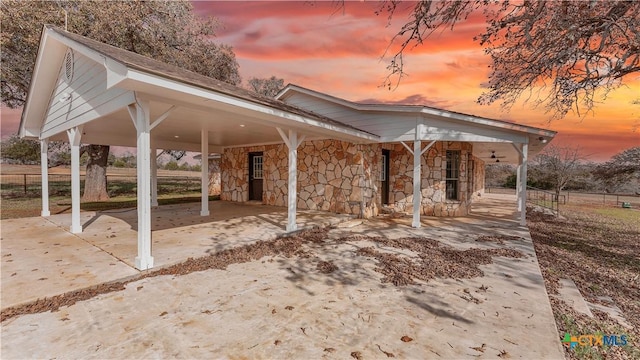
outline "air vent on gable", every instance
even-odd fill
[[[74,65],[73,52],[70,48],[66,53],[65,55],[64,62],[64,72],[65,78],[67,82],[71,82],[71,81],[73,77],[73,67]]]

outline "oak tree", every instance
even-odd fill
[[[269,97],[275,97],[279,91],[283,89],[284,85],[284,79],[280,78],[276,78],[274,75],[269,78],[259,78],[253,77],[248,80],[248,85],[249,89],[259,94]]]
[[[501,102],[506,109],[520,99],[542,106],[555,118],[560,118],[573,111],[580,115],[592,110],[598,99],[605,98],[610,91],[623,85],[640,71],[640,2],[620,0],[563,1],[527,0],[465,0],[455,1],[423,0],[415,3],[410,11],[410,21],[404,24],[394,37],[387,51],[391,57],[388,67],[390,72],[385,84],[391,88],[405,76],[404,55],[414,47],[424,45],[432,34],[445,30],[455,30],[456,26],[466,21],[473,14],[483,14],[487,24],[485,30],[474,38],[491,58],[490,73],[485,92],[477,100],[482,104]],[[386,0],[376,14],[386,14],[390,20],[400,8],[401,0]]]
[[[635,179],[640,179],[640,147],[634,147],[625,150],[613,156],[611,160],[597,166],[594,171],[594,175],[603,185],[606,192],[616,192],[623,187],[631,182]],[[636,193],[640,193],[640,188],[635,190]]]
[[[2,102],[13,108],[22,106],[26,100],[43,24],[53,24],[72,32],[162,61],[236,85],[241,82],[234,53],[231,47],[214,43],[211,39],[217,24],[213,18],[203,18],[195,14],[192,5],[185,1],[26,1],[2,0],[0,18],[2,23],[1,48],[1,90]],[[109,147],[100,145],[82,146],[89,156],[83,201],[107,200],[106,181],[106,170]]]
[[[543,152],[534,158],[529,169],[528,180],[535,184],[545,184],[555,192],[557,197],[571,181],[580,177],[582,170],[581,166],[584,159],[579,148],[570,146],[564,147],[552,144],[544,148]]]

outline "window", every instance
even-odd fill
[[[383,153],[382,158],[381,169],[380,176],[380,180],[384,182],[387,178],[386,173],[387,175],[387,155]]]
[[[263,177],[263,156],[254,156],[253,159],[253,178],[256,179],[262,179]]]
[[[458,200],[458,191],[459,175],[460,155],[460,151],[452,151],[448,150],[446,153],[446,200]]]

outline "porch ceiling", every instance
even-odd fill
[[[487,164],[495,163],[499,159],[499,163],[508,164],[519,164],[519,152],[514,147],[512,143],[498,142],[474,142],[472,154],[482,160]],[[528,136],[529,140],[528,154],[530,160],[544,148],[548,143],[548,138],[544,138],[545,142],[539,140],[540,136],[531,134]],[[491,158],[493,151],[495,154],[496,158]],[[519,144],[514,145],[519,146]]]
[[[194,106],[179,102],[167,118],[151,131],[152,144],[158,148],[193,151],[201,151],[201,129],[206,128],[209,132],[209,142],[210,152],[220,152],[222,147],[228,147],[254,144],[275,143],[282,143],[282,139],[276,129],[276,125],[288,129],[295,129],[306,135],[308,139],[330,137],[329,132],[314,128],[310,125],[294,126],[283,124],[274,121],[264,120],[270,117],[257,114],[250,115],[221,109],[215,106]],[[83,128],[82,143],[136,147],[136,131],[127,108],[123,108],[118,111],[85,124]],[[176,102],[165,102],[157,100],[149,101],[151,122],[173,107]],[[50,139],[68,141],[66,133],[59,133]]]

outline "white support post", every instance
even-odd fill
[[[67,130],[67,133],[71,149],[71,186],[72,208],[72,221],[70,229],[71,233],[82,233],[82,226],[80,222],[80,156],[79,151],[82,132],[82,127],[75,127]]]
[[[304,141],[305,135],[303,135],[299,138],[296,130],[289,130],[288,137],[281,128],[276,128],[289,150],[288,155],[288,218],[286,229],[287,232],[291,232],[297,230],[296,216],[297,196],[297,147]]]
[[[421,144],[421,140],[416,139],[414,142],[413,156],[414,160],[413,181],[413,216],[412,227],[417,228],[421,227],[420,215],[421,209]]]
[[[42,190],[41,194],[42,198],[42,209],[41,216],[46,217],[50,216],[49,203],[49,196],[48,173],[48,139],[43,139],[40,141],[41,149],[41,186]]]
[[[527,177],[528,155],[528,144],[523,142],[522,147],[522,153],[521,176],[521,183],[520,196],[521,200],[520,223],[521,226],[526,226],[526,204],[527,194],[526,196],[527,188]]]
[[[297,208],[297,149],[298,145],[297,138],[297,132],[293,130],[289,130],[289,138],[288,167],[288,219],[286,229],[287,232],[291,232],[297,230],[296,216]]]
[[[516,174],[516,189],[517,207],[518,211],[522,211],[521,192],[521,180],[522,158],[520,155],[519,159],[519,163],[517,167]]]
[[[404,142],[400,143],[413,155],[414,161],[413,195],[413,216],[412,227],[417,228],[421,227],[420,215],[421,209],[421,156],[435,144],[436,140],[431,141],[424,149],[421,149],[421,140],[415,140],[413,150]]]
[[[158,207],[158,196],[157,167],[157,148],[152,146],[151,151],[150,161],[151,169],[151,207]]]
[[[209,211],[208,182],[209,180],[208,167],[208,152],[209,148],[208,137],[208,129],[203,128],[201,132],[201,209],[200,216],[209,216],[210,212]]]
[[[522,207],[523,205],[521,195],[522,188],[521,187],[521,177],[523,157],[523,153],[520,146],[512,143],[513,148],[516,150],[519,155],[519,162],[517,167],[516,176],[516,191],[517,207],[518,211],[522,211]]]
[[[129,106],[129,111],[137,131],[137,198],[138,220],[138,255],[135,259],[135,267],[140,270],[146,270],[153,267],[153,258],[151,255],[151,202],[150,195],[151,191],[150,186],[151,181],[150,176],[151,163],[150,159],[151,155],[150,146],[150,113],[148,103],[138,103]]]

